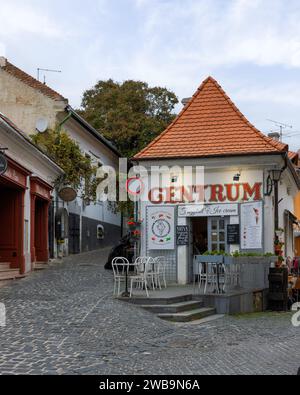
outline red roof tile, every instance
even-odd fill
[[[147,159],[191,157],[200,157],[234,155],[274,153],[279,152],[287,152],[288,146],[284,144],[266,136],[254,127],[237,108],[219,85],[212,77],[208,77],[202,84],[189,102],[170,126],[144,149],[136,155],[134,159]]]
[[[68,100],[45,84],[42,83],[23,71],[12,64],[5,59],[4,60],[5,63],[1,68],[16,78],[20,80],[32,88],[37,90],[46,96],[54,100],[61,101],[66,101]]]

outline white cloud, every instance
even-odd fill
[[[295,1],[286,2],[281,0],[246,0],[220,1],[186,1],[183,6],[182,1],[157,1],[135,0],[138,7],[146,10],[143,33],[146,40],[164,41],[165,57],[168,62],[168,56],[177,61],[184,58],[189,61],[208,67],[230,66],[242,63],[251,63],[259,65],[272,65],[276,64],[293,67],[300,67],[300,26],[298,22],[300,18],[300,10]]]
[[[55,38],[62,38],[64,33],[57,23],[49,18],[46,13],[28,4],[26,5],[22,2],[14,0],[16,1],[6,2],[1,4],[0,23],[1,28],[0,37],[9,37],[13,36],[21,38],[23,33],[38,34],[42,37]]]

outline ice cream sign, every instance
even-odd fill
[[[171,250],[175,248],[175,236],[174,217],[175,211],[174,207],[165,207],[161,208],[153,207],[149,207],[147,208],[148,248],[150,250]]]

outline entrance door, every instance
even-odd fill
[[[221,251],[228,252],[227,244],[226,239],[227,241],[227,230],[228,218],[226,217],[209,217],[208,220],[208,247],[210,251]]]
[[[18,269],[22,269],[22,264],[24,263],[23,246],[23,238],[24,236],[23,231],[24,213],[23,202],[24,194],[23,190],[15,189],[0,185],[0,194],[1,198],[0,213],[0,262],[5,262],[10,263],[11,268]]]
[[[79,254],[80,252],[80,217],[79,215],[70,213],[69,216],[69,253],[72,254]]]
[[[35,200],[34,235],[34,243],[36,258],[36,262],[48,262],[49,257],[48,240],[48,206],[47,202],[41,199],[37,199]]]

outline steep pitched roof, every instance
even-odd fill
[[[288,154],[289,159],[292,160],[296,158],[298,158],[298,153],[297,152],[289,151]]]
[[[41,93],[50,98],[57,101],[66,101],[68,100],[51,88],[44,84],[39,81],[23,71],[12,64],[6,59],[2,57],[1,69],[18,79],[32,88],[37,90]]]
[[[169,127],[159,136],[155,139],[144,149],[133,158],[138,160],[151,159],[201,157],[233,155],[278,153],[288,151],[288,146],[282,143],[276,141],[266,136],[254,127],[237,108],[220,86],[212,77],[208,77],[202,84],[189,102]]]

